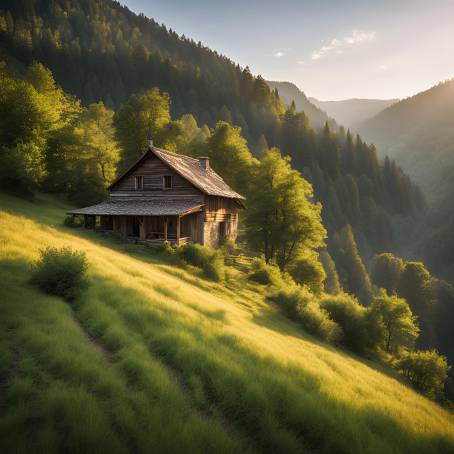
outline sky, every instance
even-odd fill
[[[143,13],[177,32],[202,43],[228,57],[242,66],[248,66],[255,75],[261,74],[266,80],[292,81],[309,96],[324,100],[335,100],[353,98],[401,99],[427,89],[441,81],[454,77],[454,0],[309,0],[227,0],[121,0],[134,12]]]

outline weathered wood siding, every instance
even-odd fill
[[[207,246],[218,247],[222,241],[221,235],[235,239],[237,235],[238,217],[238,203],[229,198],[205,195],[192,184],[155,156],[151,155],[142,162],[124,178],[111,188],[111,196],[118,197],[125,196],[129,197],[134,196],[145,197],[149,196],[173,199],[181,197],[190,198],[205,204],[203,212],[181,217],[180,232],[182,237],[190,237],[193,241]],[[112,229],[123,237],[131,236],[133,228],[133,219],[129,216],[116,216],[113,222]],[[162,232],[164,220],[162,217],[147,217],[143,220],[142,235],[146,236],[152,232]],[[167,229],[169,235],[174,235],[176,230],[176,218],[168,216]],[[163,189],[163,177],[167,175],[172,175],[172,189]],[[143,190],[135,190],[135,176],[143,176]]]
[[[237,235],[238,219],[238,208],[237,204],[233,199],[211,196],[205,196],[205,204],[203,232],[203,244],[212,247],[218,247],[220,244],[223,238],[220,237],[222,232],[224,232],[225,238],[231,238],[236,239]]]
[[[175,198],[182,197],[203,201],[203,194],[188,181],[155,156],[151,156],[146,159],[135,169],[111,188],[111,195],[116,196],[127,195],[128,197],[133,196],[146,196]],[[172,189],[163,189],[163,177],[166,175],[172,175]],[[135,177],[140,175],[143,176],[143,190],[135,190]]]

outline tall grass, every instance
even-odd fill
[[[454,420],[450,414],[368,363],[316,341],[282,316],[263,296],[242,272],[237,271],[227,285],[201,280],[199,276],[164,263],[141,248],[130,249],[125,254],[123,245],[86,232],[60,227],[63,210],[42,203],[39,210],[29,203],[0,195],[0,206],[7,206],[12,214],[0,212],[0,270],[2,281],[0,305],[0,373],[7,383],[5,404],[0,406],[0,451],[85,452],[215,451],[226,452],[252,451],[295,452],[452,452],[454,448]],[[40,247],[51,246],[69,246],[86,252],[90,264],[89,271],[90,287],[70,306],[59,298],[44,295],[27,283],[29,264],[37,259]]]

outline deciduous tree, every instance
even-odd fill
[[[298,257],[307,249],[315,249],[323,246],[326,233],[321,221],[321,204],[313,202],[312,186],[296,171],[291,168],[288,158],[283,158],[278,149],[274,148],[265,152],[251,184],[252,189],[248,201],[248,210],[246,214],[245,224],[247,228],[247,239],[252,248],[263,253],[267,262],[275,260],[282,270],[295,263]]]
[[[401,347],[412,347],[419,334],[419,329],[416,322],[416,317],[413,315],[409,306],[405,300],[394,295],[390,297],[383,292],[375,298],[370,309],[372,313],[378,316],[384,328],[386,334],[384,342],[384,347],[387,352],[396,352]]]

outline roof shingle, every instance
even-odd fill
[[[205,170],[201,167],[198,159],[174,153],[152,146],[141,156],[142,157],[111,185],[109,189],[129,174],[144,159],[151,153],[156,156],[205,194],[210,195],[236,199],[239,200],[245,200],[245,197],[231,189],[217,173],[213,169],[209,168]]]
[[[201,167],[199,160],[194,158],[169,152],[152,146],[149,150],[152,152],[195,186],[203,192],[210,195],[232,198],[244,200],[244,197],[230,188],[224,181],[213,169],[209,168],[206,170]]]
[[[126,198],[116,199],[111,198],[99,204],[84,208],[74,210],[69,212],[69,214],[98,215],[120,215],[143,216],[151,216],[182,215],[191,212],[200,211],[203,206],[200,202],[188,199],[182,199],[174,200],[154,198],[142,198],[138,199]]]

